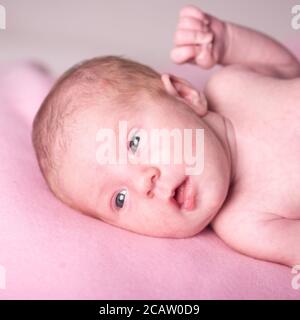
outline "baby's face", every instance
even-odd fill
[[[222,204],[228,192],[230,166],[223,147],[214,133],[206,123],[205,117],[201,118],[182,100],[174,100],[166,98],[152,99],[141,99],[141,105],[139,109],[126,111],[119,109],[110,113],[108,105],[105,113],[96,107],[81,115],[78,127],[69,151],[65,159],[61,176],[64,188],[68,191],[68,195],[80,210],[93,213],[96,217],[110,224],[135,232],[150,236],[179,238],[193,236],[202,230],[213,218]],[[150,136],[153,129],[178,130],[183,134],[183,129],[192,129],[193,137],[192,147],[194,154],[198,149],[196,143],[203,143],[195,138],[196,129],[204,129],[204,166],[202,173],[189,176],[187,168],[192,167],[183,161],[179,164],[169,163],[150,163],[144,160],[134,164],[129,159],[147,160],[150,154],[162,155],[162,146],[152,145],[142,137],[141,132],[145,132]],[[95,141],[99,129],[108,128],[113,129],[118,139],[118,131],[119,121],[125,121],[128,129],[124,141],[116,140],[116,159],[118,159],[119,144],[124,144],[128,157],[127,164],[99,164],[97,153],[101,147],[101,141]],[[174,147],[171,142],[170,153],[172,159]]]

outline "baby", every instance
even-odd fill
[[[202,92],[197,91],[188,81],[165,73],[160,74],[148,67],[124,58],[109,56],[91,59],[73,67],[58,80],[44,101],[34,120],[32,138],[41,171],[51,191],[67,205],[91,216],[118,227],[149,236],[179,238],[190,237],[197,234],[210,224],[216,234],[235,250],[253,257],[292,266],[300,263],[300,63],[286,48],[267,36],[232,23],[224,22],[203,12],[195,6],[186,6],[180,12],[178,28],[174,37],[175,47],[171,53],[171,59],[176,63],[190,62],[207,69],[219,64],[225,67],[213,74]],[[145,159],[149,151],[158,154],[164,151],[144,141],[142,132],[149,132],[154,128],[167,130],[202,129],[204,133],[203,168],[200,174],[188,175],[186,163],[100,163],[96,153],[100,145],[98,137],[99,129],[107,128],[118,134],[120,121],[127,121],[128,135],[123,139],[117,141],[115,147],[125,146],[128,158]],[[193,138],[192,151],[198,150],[196,142]]]

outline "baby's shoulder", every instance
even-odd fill
[[[280,80],[275,74],[273,76],[261,73],[254,69],[244,65],[236,64],[225,66],[226,67],[221,67],[210,76],[206,84],[205,90],[207,90],[211,87],[217,87],[221,86],[226,88],[226,85],[229,86],[235,85],[240,86],[244,84],[244,81],[254,83],[259,79],[259,81],[263,81],[267,83],[275,81]]]
[[[220,238],[232,248],[244,254],[257,258],[290,265],[294,265],[295,251],[292,247],[289,251],[289,239],[296,238],[294,234],[290,234],[292,230],[298,230],[300,221],[296,220],[286,219],[279,214],[268,212],[261,212],[254,210],[235,210],[219,213],[212,223],[212,228]]]
[[[221,114],[233,120],[237,117],[247,118],[252,114],[253,116],[253,109],[257,109],[255,113],[258,117],[261,112],[266,112],[267,108],[261,108],[261,104],[269,104],[269,97],[276,95],[277,90],[273,90],[276,88],[283,87],[283,81],[279,79],[261,74],[247,67],[239,65],[230,65],[215,72],[208,80],[204,88],[204,93],[208,101],[208,105],[210,110]],[[237,121],[243,120],[238,118]]]
[[[207,98],[213,101],[217,100],[221,97],[223,102],[225,99],[234,98],[242,95],[263,85],[267,87],[270,86],[278,81],[279,79],[268,76],[259,73],[245,66],[239,65],[229,65],[231,66],[224,67],[217,71],[212,74],[208,80],[204,88],[204,93],[206,94]]]

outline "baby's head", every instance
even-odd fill
[[[183,79],[165,74],[161,75],[147,66],[123,58],[112,56],[106,56],[85,61],[75,66],[62,75],[51,90],[38,111],[33,124],[32,138],[40,169],[50,189],[58,198],[71,207],[116,226],[150,236],[179,238],[192,236],[201,231],[214,217],[226,198],[230,181],[230,159],[220,138],[210,124],[214,121],[213,113],[208,111],[204,96]],[[196,129],[204,129],[204,147],[201,151],[204,158],[204,166],[201,174],[189,175],[186,162],[175,163],[171,158],[177,142],[171,143],[169,150],[163,149],[161,143],[150,143],[149,138],[154,131],[164,130],[171,133],[174,129],[183,135],[184,129],[189,129],[193,136],[191,147],[194,156],[199,151],[198,144],[203,142],[196,139]],[[170,164],[159,160],[166,151],[170,151],[171,159]],[[109,142],[102,137],[109,132],[115,134]],[[121,150],[125,150],[126,162],[119,161],[123,155]],[[160,161],[150,161],[150,156]],[[120,120],[124,124],[120,128]]]

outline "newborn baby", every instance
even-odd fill
[[[187,81],[169,74],[160,74],[148,67],[124,58],[107,56],[84,61],[67,71],[56,83],[44,101],[34,120],[32,138],[41,171],[51,191],[61,200],[69,206],[112,225],[149,236],[180,238],[196,235],[210,224],[217,235],[233,248],[249,256],[292,266],[300,262],[300,63],[286,48],[263,34],[213,17],[192,6],[186,6],[181,10],[178,27],[174,38],[175,46],[170,55],[175,63],[191,62],[207,70],[217,64],[225,66],[219,71],[214,73],[206,85],[203,93],[198,91]],[[204,145],[203,149],[204,165],[200,174],[187,174],[187,163],[99,163],[97,153],[100,143],[97,137],[99,129],[107,128],[118,134],[120,121],[126,121],[128,129],[126,137],[116,141],[115,147],[124,146],[129,159],[145,159],[149,151],[157,154],[166,152],[144,141],[142,132],[149,132],[154,129],[178,130],[191,129],[202,129],[204,133]],[[192,150],[198,153],[197,140],[193,138]]]

